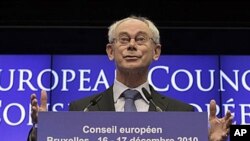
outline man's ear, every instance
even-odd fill
[[[106,52],[110,60],[113,60],[114,58],[113,44],[109,43],[106,45]]]
[[[161,54],[161,44],[156,44],[156,45],[153,51],[154,51],[153,59],[156,61],[157,60],[158,60]]]

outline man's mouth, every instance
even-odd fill
[[[126,59],[139,59],[141,57],[138,56],[128,55],[123,57]]]

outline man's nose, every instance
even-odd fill
[[[129,47],[127,48],[136,48],[136,43],[135,39],[131,39],[129,43]]]

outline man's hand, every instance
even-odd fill
[[[38,102],[36,95],[37,94],[32,94],[31,97],[32,113],[31,114],[32,122],[36,124],[38,120],[38,112],[43,111],[47,111],[47,95],[46,91],[42,90],[41,93],[41,97],[40,101],[41,105],[39,107]]]
[[[42,90],[41,93],[40,105],[39,107],[38,102],[36,94],[32,94],[31,97],[31,102],[30,100],[31,106],[31,115],[33,126],[33,127],[30,137],[29,137],[31,141],[36,141],[37,139],[37,131],[35,127],[34,129],[34,125],[36,125],[38,121],[38,113],[42,111],[47,111],[47,95],[46,91]]]
[[[227,111],[226,115],[222,118],[220,118],[216,117],[216,104],[215,100],[211,100],[210,103],[210,109],[209,122],[210,126],[209,133],[209,141],[225,141],[227,138],[229,133],[230,127],[230,126],[232,123],[233,117],[230,112],[231,111]]]

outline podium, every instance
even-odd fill
[[[39,113],[38,132],[38,141],[208,141],[208,120],[206,112],[98,112],[90,112],[68,111],[66,112],[43,112]]]

